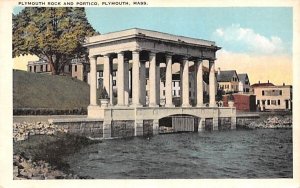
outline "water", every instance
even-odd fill
[[[104,178],[119,178],[126,179],[131,178],[135,179],[140,178],[157,178],[161,179],[170,178],[292,178],[292,166],[293,162],[292,153],[292,129],[259,129],[256,130],[216,131],[212,132],[192,133],[173,134],[153,136],[149,141],[147,138],[137,138],[110,140],[106,140],[102,143],[90,145],[71,156],[64,159],[71,165],[71,170],[75,173],[82,176],[89,176],[97,179]]]

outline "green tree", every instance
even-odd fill
[[[57,8],[43,7],[26,7],[18,14],[13,16],[13,57],[21,55],[29,55],[27,54],[35,55],[49,63],[53,74],[59,74],[63,72],[64,65],[70,62],[73,58],[85,56],[87,59],[87,50],[82,45],[84,41],[85,37],[98,34],[92,27],[87,20],[84,8],[72,7],[61,7]]]

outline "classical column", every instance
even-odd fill
[[[109,97],[111,93],[110,84],[110,71],[111,73],[110,67],[111,69],[110,64],[110,59],[109,55],[106,55],[102,58],[104,58],[104,62],[103,75],[103,81],[104,85],[103,83],[104,88],[102,89],[105,89]]]
[[[129,102],[129,62],[130,61],[126,60],[124,62],[124,105],[127,106],[128,106]]]
[[[166,77],[165,86],[165,90],[166,102],[165,106],[168,107],[174,107],[173,103],[172,102],[172,55],[170,54],[166,54],[166,72],[165,79]]]
[[[161,82],[160,77],[160,63],[158,63],[160,62],[156,63],[156,104],[159,105],[160,105],[160,86]]]
[[[90,58],[89,56],[90,62],[90,106],[96,106],[97,104],[97,73],[96,68],[97,60],[97,56],[91,56]]]
[[[110,89],[109,91],[110,103],[112,105],[114,105],[113,101],[114,97],[113,92],[113,60],[114,59],[110,58],[110,73],[109,77],[110,81],[110,87],[109,85]]]
[[[117,56],[118,62],[117,79],[117,81],[118,103],[119,106],[124,106],[124,77],[124,52],[119,52]]]
[[[134,106],[138,106],[142,105],[140,103],[140,70],[139,66],[140,62],[139,57],[139,51],[133,51],[132,54],[132,61],[133,59],[132,66],[132,105]]]
[[[196,80],[195,78],[196,84],[196,89],[195,87],[196,93],[197,108],[198,107],[202,107],[203,105],[203,65],[202,60],[198,59],[199,60],[196,60],[195,64],[196,64],[195,68],[197,69],[196,76]]]
[[[210,73],[209,74],[209,106],[212,107],[216,107],[215,96],[215,88],[216,90],[215,83],[216,82],[215,75],[215,67],[214,60],[209,60]]]
[[[140,62],[140,74],[139,79],[140,77],[140,104],[144,106],[145,104],[146,106],[146,69],[145,64],[146,62],[144,61],[142,62]]]
[[[149,55],[149,106],[152,107],[157,107],[157,90],[157,82],[156,69],[157,71],[156,64],[156,54],[152,52],[150,52]]]
[[[182,89],[181,95],[182,93],[182,107],[188,107],[190,106],[189,99],[189,63],[188,58],[184,57],[182,60],[182,67],[183,65],[182,76],[181,80],[182,82],[182,87],[181,91]]]

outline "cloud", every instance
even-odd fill
[[[245,52],[257,54],[266,54],[283,53],[285,49],[284,50],[284,45],[282,39],[279,37],[275,36],[267,37],[255,32],[253,29],[247,28],[243,28],[239,25],[238,24],[234,24],[230,26],[225,28],[219,28],[214,32],[213,37],[214,37],[216,41],[220,42],[225,49],[229,49],[232,51]]]

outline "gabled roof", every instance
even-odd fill
[[[229,70],[225,71],[220,71],[220,74],[217,75],[217,81],[220,82],[229,82],[233,79],[231,78],[235,75],[234,74],[238,75],[237,74],[235,70]]]
[[[239,77],[240,82],[245,83],[245,82],[248,77],[248,81],[249,79],[247,73],[241,73],[243,74],[238,74],[238,79]]]
[[[262,87],[275,86],[273,83],[256,83],[252,85],[250,86],[252,87]]]

